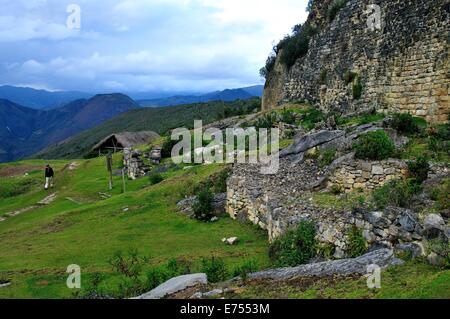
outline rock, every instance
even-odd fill
[[[448,241],[449,238],[448,233],[448,229],[449,228],[445,227],[445,223],[441,215],[435,214],[431,214],[427,216],[426,217],[424,221],[424,236],[429,240],[435,239],[439,238],[439,239]]]
[[[219,218],[215,216],[216,217],[214,217],[209,221],[214,222],[216,222],[220,219]]]
[[[320,132],[302,136],[295,139],[294,143],[289,147],[285,149],[280,152],[280,157],[285,157],[291,155],[303,153],[310,149],[343,136],[345,135],[345,132],[340,130],[333,131],[325,130],[320,131]]]
[[[445,225],[445,222],[441,215],[437,214],[430,214],[425,218],[424,223],[424,227],[425,229],[434,228],[440,228]]]
[[[384,173],[384,168],[381,166],[377,165],[373,165],[372,168],[372,174],[375,175],[383,175]]]
[[[389,223],[389,222],[385,217],[384,219],[384,214],[385,213],[377,211],[379,212],[372,212],[365,214],[365,219],[371,224],[375,227],[382,228],[387,227]]]
[[[440,266],[442,263],[442,257],[433,252],[427,256],[428,263],[429,262],[431,265],[436,266]]]
[[[7,287],[11,285],[11,282],[2,282],[4,283],[0,283],[0,288],[2,288]]]
[[[222,239],[222,243],[223,242],[229,245],[233,245],[237,244],[238,240],[238,238],[236,237],[232,237],[230,238],[226,238]]]
[[[225,193],[218,193],[220,194],[215,194],[212,201],[212,205],[214,210],[213,212],[216,217],[221,216],[225,214],[226,200],[227,194]],[[192,208],[196,199],[195,195],[194,197],[189,197],[182,200],[177,203],[177,206],[180,212],[189,216],[193,216],[193,208]]]
[[[400,225],[401,230],[408,232],[412,232],[416,230],[416,228],[418,225],[418,223],[415,217],[412,212],[406,209],[401,212],[401,216],[398,218],[398,222]]]
[[[188,288],[200,285],[204,285],[208,283],[207,279],[207,275],[203,273],[195,274],[181,276],[173,278],[164,283],[151,291],[136,298],[137,299],[160,299],[172,294],[182,291]]]
[[[362,275],[367,274],[367,266],[375,264],[382,268],[385,268],[389,266],[399,264],[400,262],[394,255],[393,250],[387,249],[380,249],[357,258],[331,261],[313,264],[309,264],[291,268],[283,268],[263,271],[256,273],[250,274],[249,278],[253,280],[265,279],[280,280],[286,280],[297,277],[324,277],[336,275],[340,275],[345,276],[353,274],[358,274]]]
[[[220,289],[214,289],[214,290],[204,293],[199,292],[195,294],[190,298],[192,299],[196,299],[213,298],[223,294],[224,292],[224,290]]]
[[[405,252],[410,253],[412,258],[416,258],[418,257],[425,256],[425,250],[421,243],[404,243],[396,246],[395,247],[395,251],[396,253],[400,253]]]

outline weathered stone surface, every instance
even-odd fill
[[[171,279],[149,292],[138,297],[135,299],[160,299],[172,294],[182,291],[188,288],[200,285],[207,284],[207,275],[203,273],[199,274],[186,275],[177,277]]]
[[[213,211],[214,215],[219,216],[223,216],[226,212],[226,204],[227,194],[225,193],[220,193],[214,195],[212,202]],[[177,203],[177,206],[180,212],[189,216],[193,216],[193,204],[195,203],[196,197],[197,196],[192,196],[194,197],[189,197],[184,199]]]
[[[295,139],[294,143],[289,147],[281,151],[280,154],[281,157],[285,157],[291,155],[303,153],[315,147],[331,141],[336,139],[345,135],[344,131],[337,130],[335,131],[323,130],[317,133],[308,134]]]
[[[398,259],[395,258],[392,250],[386,249],[380,249],[375,251],[354,259],[346,259],[319,263],[303,265],[297,267],[268,270],[248,275],[250,279],[261,279],[282,280],[286,280],[298,277],[323,277],[337,275],[341,275],[343,276],[355,274],[367,274],[367,267],[370,265],[377,265],[383,268],[387,267],[391,265],[395,265],[399,263]]]
[[[395,246],[395,252],[398,253],[410,253],[412,258],[416,258],[418,257],[425,256],[425,250],[422,244],[420,243],[405,243]]]
[[[446,122],[450,111],[449,105],[448,46],[450,13],[448,11],[448,0],[406,1],[400,0],[381,1],[363,0],[350,0],[339,12],[332,22],[328,21],[327,16],[330,0],[316,0],[310,17],[321,31],[311,40],[308,53],[300,59],[289,69],[280,63],[280,55],[278,55],[274,70],[268,77],[263,98],[263,109],[270,109],[289,101],[306,100],[325,111],[331,110],[346,113],[376,109],[388,112],[402,112],[420,116],[434,122]],[[381,29],[368,27],[368,5],[375,3],[381,7]],[[353,85],[359,82],[363,88],[360,99],[353,99]],[[346,71],[351,71],[359,75],[353,82],[348,83],[343,79]],[[325,84],[321,76],[326,71]]]

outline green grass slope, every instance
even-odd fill
[[[0,288],[0,298],[64,298],[73,296],[73,292],[66,287],[66,267],[74,263],[81,267],[83,290],[87,287],[93,274],[100,273],[103,279],[102,283],[104,291],[111,295],[120,295],[119,274],[115,273],[108,262],[117,251],[125,252],[136,248],[142,256],[148,257],[143,270],[166,263],[171,259],[181,259],[193,261],[193,271],[199,270],[201,258],[216,256],[223,258],[230,269],[250,258],[256,258],[261,266],[267,266],[267,239],[264,233],[251,226],[240,224],[228,218],[222,218],[218,223],[205,223],[193,220],[177,213],[176,202],[183,197],[183,191],[221,169],[218,165],[198,166],[188,169],[170,170],[164,174],[165,180],[161,184],[150,186],[148,178],[127,182],[127,193],[121,194],[120,176],[114,178],[114,190],[108,191],[104,158],[75,161],[79,165],[75,170],[63,169],[70,161],[52,161],[56,174],[56,184],[53,192],[57,192],[57,199],[49,205],[36,208],[0,222],[0,280],[11,280],[11,286]],[[0,188],[0,216],[34,204],[49,194],[43,190],[41,181],[43,161],[34,160],[0,166],[0,175],[7,170],[16,170],[20,175],[11,177],[3,176]],[[236,246],[225,246],[221,241],[222,237],[240,237],[240,244]],[[100,197],[99,192],[111,194],[111,198],[105,200]],[[115,157],[115,166],[120,167],[120,157]]]

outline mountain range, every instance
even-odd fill
[[[0,138],[3,142],[0,146],[0,162],[5,162],[20,159],[31,155],[48,146],[63,140],[80,132],[94,127],[115,116],[133,109],[139,108],[139,105],[128,96],[121,94],[105,94],[103,95],[97,95],[89,99],[81,99],[71,102],[60,108],[52,110],[36,110],[31,108],[25,107],[5,99],[0,99]]]
[[[163,91],[137,92],[123,92],[136,101],[142,106],[156,107],[161,106],[168,106],[220,100],[225,101],[233,101],[239,99],[248,99],[254,97],[262,97],[263,86],[259,85],[243,88],[222,90],[204,94],[200,93],[198,94]],[[96,94],[91,93],[72,91],[55,91],[38,90],[31,88],[5,85],[0,87],[0,99],[5,99],[20,105],[30,108],[41,110],[55,109],[63,106],[75,100],[82,99],[89,99]]]
[[[244,88],[232,89],[228,89],[221,91],[217,91],[205,94],[199,95],[177,95],[175,96],[162,98],[145,100],[139,100],[138,102],[141,106],[146,107],[159,107],[180,105],[184,104],[201,103],[213,101],[223,101],[228,102],[238,100],[244,100],[249,99],[255,97],[261,97],[263,92],[263,86],[259,85]]]

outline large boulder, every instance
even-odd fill
[[[301,136],[295,139],[294,143],[290,146],[280,152],[280,157],[286,157],[291,155],[295,155],[302,154],[309,150],[313,148],[341,137],[345,136],[345,131],[337,130],[335,131],[323,130],[316,133]]]
[[[389,249],[380,249],[357,258],[332,261],[303,265],[291,268],[283,268],[263,271],[256,273],[250,274],[248,278],[255,280],[263,279],[280,280],[286,280],[298,277],[326,277],[336,275],[349,276],[347,275],[357,274],[362,275],[367,274],[368,266],[372,265],[376,265],[382,268],[385,268],[392,265],[397,265],[403,263],[399,259],[395,258],[393,251]]]
[[[173,278],[164,283],[151,291],[136,298],[137,299],[161,299],[168,296],[184,290],[188,288],[197,286],[201,285],[205,285],[208,283],[206,274],[201,273],[199,274],[194,274],[181,276]]]

